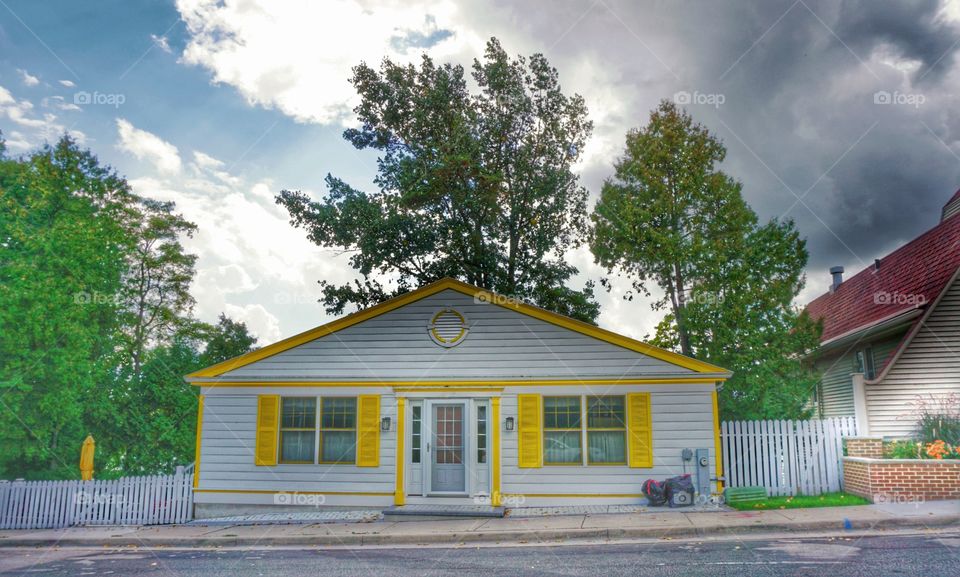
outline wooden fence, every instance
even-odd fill
[[[771,496],[802,495],[814,495],[842,490],[842,438],[857,434],[855,417],[839,417],[820,420],[794,421],[787,420],[747,421],[728,421],[721,424],[725,484],[730,487],[765,486]]]
[[[0,481],[0,529],[21,529],[54,528],[83,525],[144,525],[184,523],[193,517],[192,466],[178,467],[175,475],[128,477],[113,480],[71,481]]]

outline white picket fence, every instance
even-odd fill
[[[192,475],[193,465],[186,467],[178,467],[174,475],[129,477],[109,480],[77,481],[0,481],[0,529],[22,529],[55,528],[83,525],[145,525],[182,523],[191,520],[193,507]]]
[[[805,420],[729,421],[721,423],[722,446],[726,485],[732,487],[765,486],[771,496],[802,495],[815,495],[842,490],[842,460],[843,452],[842,438],[857,434],[855,417],[839,417],[820,420]]]

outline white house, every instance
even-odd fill
[[[716,491],[721,473],[716,386],[731,375],[723,369],[451,279],[445,279],[295,336],[186,376],[188,381],[200,388],[195,479],[196,515],[201,517],[294,504],[312,504],[330,507],[386,507],[410,504],[625,504],[642,502],[642,481],[691,472],[703,493]]]

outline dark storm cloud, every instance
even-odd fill
[[[662,59],[680,78],[664,74],[659,96],[671,96],[677,92],[723,95],[723,105],[693,102],[686,108],[725,141],[729,150],[726,169],[743,182],[745,196],[764,218],[794,218],[809,241],[811,286],[826,289],[828,266],[843,263],[850,273],[936,224],[941,206],[960,185],[958,87],[955,56],[960,38],[956,25],[940,19],[941,5],[934,1],[874,2],[807,2],[657,3],[650,11],[637,6],[611,5],[627,22],[658,23],[647,37],[653,50],[662,50],[659,59],[644,56],[631,66],[663,67]],[[641,122],[647,112],[637,111]]]

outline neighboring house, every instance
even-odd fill
[[[445,279],[328,324],[189,375],[186,380],[201,388],[195,480],[198,517],[286,504],[377,507],[408,504],[524,504],[531,505],[640,503],[642,481],[692,472],[705,492],[715,491],[720,471],[716,386],[731,375],[726,370],[451,279]]]
[[[942,400],[952,393],[960,393],[960,283],[957,279],[960,268],[960,194],[959,190],[943,208],[940,224],[845,281],[842,267],[833,268],[834,281],[830,291],[810,303],[807,309],[814,319],[821,318],[824,325],[820,348],[815,355],[815,366],[823,372],[814,402],[821,417],[848,415],[857,417],[861,435],[907,437],[915,433],[918,401]]]

